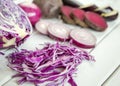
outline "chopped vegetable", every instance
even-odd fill
[[[73,8],[69,6],[62,6],[61,8],[61,12],[63,21],[69,24],[75,24],[74,20],[71,18],[71,15]]]
[[[88,31],[83,29],[75,29],[71,31],[70,36],[73,43],[74,44],[82,48],[91,48],[95,47],[96,41],[96,40],[95,36]]]
[[[106,21],[105,21],[103,17],[102,17],[96,13],[92,12],[86,12],[85,15],[85,20],[88,25],[93,29],[97,31],[102,31],[106,30],[108,26]]]
[[[19,45],[24,42],[25,39],[31,34],[32,30],[31,24],[30,23],[28,19],[26,14],[21,10],[21,8],[14,3],[12,2],[14,1],[8,0],[0,0],[0,48],[4,48],[12,46]]]
[[[80,25],[82,27],[87,27],[89,26],[85,23],[84,19],[85,21],[85,11],[82,10],[78,8],[74,8],[72,12],[72,16],[76,24]]]
[[[39,84],[44,84],[44,86],[65,86],[65,82],[67,81],[72,86],[77,86],[77,85],[73,79],[73,75],[75,72],[77,68],[76,68],[83,60],[94,61],[95,61],[93,57],[90,54],[83,50],[78,49],[70,45],[64,45],[57,43],[55,44],[46,44],[46,46],[42,49],[38,49],[34,51],[27,50],[23,49],[21,51],[17,51],[13,53],[11,53],[8,57],[9,64],[8,65],[10,68],[18,72],[17,73],[14,77],[21,77],[21,79],[17,82],[20,84],[24,83],[25,82],[30,82],[36,85],[36,86]]]
[[[40,8],[35,4],[33,3],[22,3],[18,5],[27,13],[28,17],[30,20],[33,26],[37,23],[35,22],[38,22],[40,19],[42,15]]]
[[[45,20],[41,20],[39,21],[35,24],[36,31],[37,30],[39,32],[44,35],[48,35],[48,29],[47,31],[48,27],[51,23]]]

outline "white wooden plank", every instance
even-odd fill
[[[15,72],[10,69],[7,65],[8,61],[7,62],[6,56],[11,52],[13,51],[6,51],[6,54],[4,56],[0,56],[0,86],[10,79],[11,79],[11,77]]]
[[[101,85],[109,76],[120,63],[120,39],[119,41],[120,33],[119,35],[120,29],[119,29],[120,27],[119,27],[115,30],[107,37],[90,53],[95,56],[96,62],[92,64],[86,63],[84,63],[80,65],[77,77],[75,78],[78,84],[78,85],[87,86],[101,86]]]
[[[119,65],[116,70],[109,78],[102,86],[119,86],[120,84],[120,65]]]

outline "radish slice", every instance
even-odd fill
[[[108,26],[105,20],[103,19],[105,18],[103,18],[99,15],[93,12],[86,12],[85,16],[85,20],[88,25],[95,30],[100,31],[104,31]]]
[[[35,26],[36,30],[42,34],[44,35],[48,35],[48,29],[47,31],[48,26],[52,23],[42,20],[38,22],[37,22]]]
[[[72,19],[70,15],[71,15],[73,8],[69,6],[62,6],[61,8],[61,12],[63,21],[69,24],[75,24],[74,20]]]
[[[85,11],[82,10],[78,8],[74,8],[72,12],[72,14],[76,17],[81,20],[84,20],[85,16]]]
[[[74,44],[82,48],[91,48],[95,47],[96,41],[96,40],[95,36],[88,31],[83,29],[75,29],[71,31],[70,36],[72,40],[73,44]]]
[[[73,15],[74,20],[76,23],[77,24],[81,26],[82,27],[88,27],[86,23],[84,22],[85,16],[85,12],[82,10],[78,8],[74,8],[72,12],[72,17]]]
[[[56,40],[63,41],[69,40],[69,36],[70,32],[71,29],[65,26],[63,25],[65,24],[56,24],[52,25],[49,25],[48,32],[49,36],[54,39]]]

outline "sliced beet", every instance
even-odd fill
[[[103,31],[108,27],[107,22],[104,20],[105,19],[96,13],[92,12],[86,12],[85,15],[85,22],[92,28],[97,31]]]
[[[84,22],[85,16],[85,12],[82,10],[78,8],[74,9],[73,8],[72,15],[72,16],[76,24],[80,25],[82,27],[88,27],[86,23]]]
[[[60,41],[65,41],[69,40],[69,36],[71,29],[65,26],[63,25],[65,24],[55,24],[53,25],[52,23],[50,26],[49,24],[48,32],[49,36],[53,39]]]
[[[35,24],[35,26],[36,30],[42,34],[47,35],[48,35],[47,27],[48,29],[48,26],[52,23],[42,20],[41,20]]]
[[[72,43],[82,48],[91,48],[95,47],[96,41],[96,40],[95,36],[88,31],[83,29],[75,29],[70,32],[70,36],[72,40]]]
[[[62,6],[61,8],[61,12],[63,21],[69,24],[75,24],[74,20],[71,18],[71,15],[73,8],[68,6]]]

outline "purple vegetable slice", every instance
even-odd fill
[[[102,31],[106,30],[108,26],[106,20],[105,22],[104,18],[97,14],[93,12],[86,12],[85,15],[85,20],[88,25],[93,29],[97,31]]]
[[[82,10],[78,8],[74,8],[72,12],[72,16],[76,24],[80,25],[82,27],[87,27],[89,26],[85,23],[84,19],[85,21],[85,11]]]
[[[63,24],[51,24],[53,25],[49,25],[48,29],[48,33],[50,37],[56,40],[61,41],[65,41],[69,40],[69,34],[71,29],[67,27]]]
[[[29,38],[27,37],[31,34],[32,30],[32,27],[27,17],[27,16],[19,6],[12,2],[14,1],[10,0],[0,0],[0,42],[3,42],[1,43],[0,44],[0,48],[6,48],[12,46],[16,46],[17,44],[17,46],[24,42],[26,38]]]
[[[44,35],[48,35],[48,30],[47,30],[49,25],[51,24],[51,23],[44,20],[39,20],[41,21],[38,21],[35,25],[36,30],[42,34]]]
[[[73,79],[73,75],[76,71],[79,64],[80,65],[81,64],[83,60],[91,61],[95,61],[93,57],[87,52],[83,50],[81,50],[77,48],[70,45],[58,44],[60,43],[53,44],[49,44],[49,43],[42,49],[38,49],[34,51],[30,50],[23,49],[19,51],[18,50],[12,53],[7,57],[9,62],[8,66],[12,69],[18,73],[12,77],[22,77],[18,81],[19,84],[22,84],[26,82],[30,82],[34,84],[36,86],[40,85],[41,86],[66,86],[65,83],[66,82],[67,82],[72,86],[77,86],[77,85]],[[42,85],[43,84],[45,85]]]
[[[82,48],[94,48],[96,43],[96,39],[95,36],[88,31],[83,29],[75,29],[71,31],[70,36],[73,44],[74,44]]]
[[[71,18],[71,15],[73,8],[69,6],[62,6],[61,8],[61,12],[63,21],[69,24],[75,24],[74,20]]]

